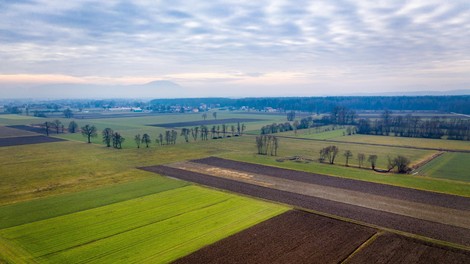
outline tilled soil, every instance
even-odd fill
[[[149,126],[154,126],[168,128],[187,127],[205,125],[212,125],[223,124],[236,123],[241,122],[239,123],[253,122],[264,121],[263,119],[259,119],[239,118],[231,118],[227,119],[212,119],[196,121],[180,122],[175,123],[153,124]]]
[[[346,258],[370,237],[376,233],[374,229],[361,226],[309,213],[294,210],[275,217],[193,253],[176,261],[175,263],[338,263]]]
[[[46,134],[46,132],[44,128],[39,127],[35,127],[24,125],[13,125],[9,126],[6,126],[12,128],[26,131],[31,132],[37,133],[40,134]],[[52,131],[56,132],[51,127],[50,131],[52,134]]]
[[[329,176],[312,173],[279,168],[250,163],[236,161],[213,157],[209,157],[204,159],[194,160],[192,162],[200,163],[224,168],[247,172],[261,174],[286,179],[338,188],[377,195],[414,202],[439,206],[454,209],[470,211],[470,198],[418,190],[388,185]]]
[[[21,130],[9,127],[0,126],[0,138],[12,137],[29,136],[37,135],[36,133],[28,132],[30,131]]]
[[[66,140],[58,138],[49,137],[43,136],[39,135],[41,136],[28,136],[16,137],[4,138],[0,138],[0,147],[12,146],[21,145],[35,144],[42,143],[48,143],[53,142],[66,141]]]
[[[454,263],[462,263],[460,264],[470,263],[470,252],[441,246],[409,238],[408,238],[388,233],[380,236],[369,245],[352,256],[346,263],[356,264],[369,263],[420,263],[424,264],[433,263],[443,263],[447,264]]]
[[[165,166],[154,166],[152,167],[145,167],[141,169],[201,184],[256,197],[288,204],[299,207],[348,218],[384,227],[420,235],[440,240],[447,241],[463,245],[470,246],[470,229],[461,228],[395,214],[370,209],[362,207],[299,194],[291,192],[282,191],[265,187],[232,180]],[[267,174],[269,171],[262,170]]]

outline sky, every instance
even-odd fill
[[[387,1],[339,0],[317,1],[245,0],[207,1],[185,0],[157,1],[136,0],[132,1],[50,0],[0,0],[0,98],[26,97],[34,98],[87,97],[104,97],[116,95],[124,97],[165,97],[165,91],[139,91],[139,85],[158,80],[172,81],[182,87],[177,96],[186,97],[221,96],[243,97],[248,96],[307,96],[416,91],[434,91],[470,89],[470,4],[467,0],[437,1],[431,0],[409,1],[391,0]]]

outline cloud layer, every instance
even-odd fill
[[[441,90],[470,88],[470,6],[467,1],[347,1],[343,0],[323,1],[135,1],[102,1],[80,0],[73,1],[23,0],[23,1],[0,1],[0,83],[5,87],[15,84],[50,83],[130,84],[143,83],[157,79],[168,79],[179,83],[193,91],[193,95],[310,95],[361,92],[420,90]]]

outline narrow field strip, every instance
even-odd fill
[[[350,179],[335,177],[313,173],[287,169],[250,163],[231,160],[214,157],[207,158],[191,161],[194,162],[237,171],[266,175],[282,179],[287,179],[307,183],[320,185],[365,193],[414,202],[461,210],[470,211],[470,198],[413,189]]]
[[[412,202],[405,199],[390,198],[386,196],[367,193],[340,188],[308,183],[304,181],[300,181],[292,180],[292,175],[286,173],[286,177],[273,177],[263,174],[245,173],[234,170],[224,169],[217,167],[198,163],[186,162],[179,162],[168,166],[217,177],[231,179],[255,185],[272,188],[277,190],[295,193],[312,197],[316,197],[329,200],[362,207],[416,218],[459,227],[470,229],[470,211],[464,210],[460,210],[421,203]],[[268,166],[265,171],[269,170]]]
[[[0,206],[0,229],[11,227],[37,221],[103,206],[128,200],[177,188],[185,186],[189,184],[181,181],[170,181],[162,177],[153,177],[148,179],[115,185],[81,192],[62,195],[8,205]]]

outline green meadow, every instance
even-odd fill
[[[20,225],[0,229],[0,259],[13,263],[28,263],[32,262],[45,263],[138,263],[146,262],[166,263],[181,257],[202,247],[285,211],[285,207],[196,186],[184,186],[175,180],[165,179],[160,182],[144,182],[148,185],[154,187],[153,193],[147,193],[142,196],[140,192],[128,193],[126,198],[119,201],[112,201],[103,196],[98,203],[89,195],[69,197],[55,196],[55,203],[50,214],[34,209]],[[10,207],[0,207],[0,214],[7,210],[17,212],[14,207],[18,207],[18,213],[33,205],[26,202]],[[81,208],[68,209],[71,201],[89,203],[89,209]],[[112,195],[125,191],[126,187],[121,190],[117,187]],[[50,205],[50,200],[44,200]]]
[[[428,177],[446,179],[466,182],[470,185],[470,153],[455,153],[447,152],[423,166],[418,172],[418,175],[426,176]]]

